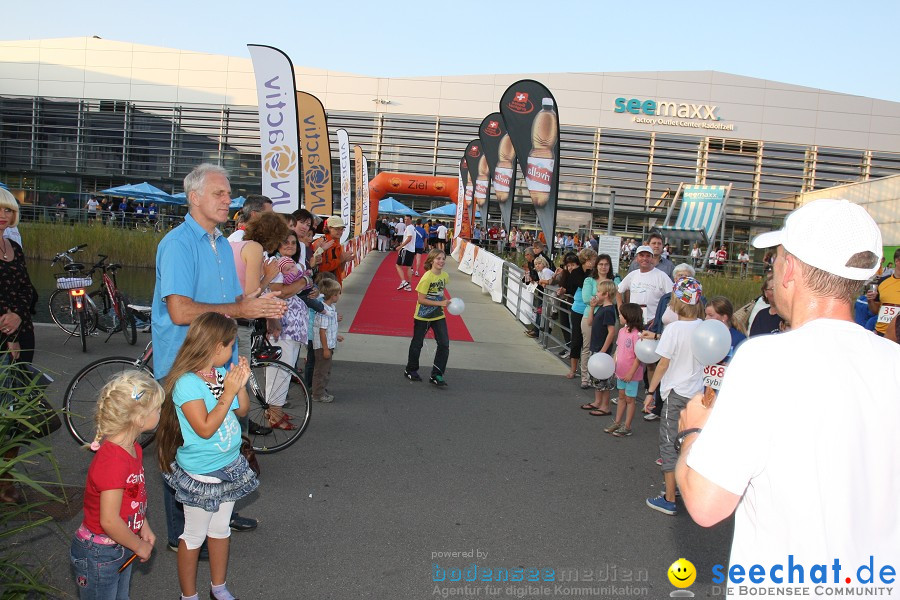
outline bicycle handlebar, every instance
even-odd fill
[[[70,262],[74,262],[68,255],[76,253],[82,250],[88,246],[88,244],[80,244],[63,252],[59,253],[52,259],[51,264],[55,264],[59,260],[63,258],[67,258]]]

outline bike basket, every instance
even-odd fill
[[[93,283],[91,277],[81,277],[61,276],[57,276],[56,283],[57,281],[57,289],[62,289],[66,290],[84,288],[90,287]]]

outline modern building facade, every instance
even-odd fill
[[[667,204],[679,184],[732,185],[725,227],[727,240],[745,242],[755,231],[777,226],[802,193],[900,174],[900,103],[711,71],[615,73],[554,73],[382,78],[297,66],[295,70],[298,89],[317,95],[325,106],[332,136],[333,162],[337,160],[335,129],[341,127],[365,150],[372,173],[391,171],[454,177],[466,143],[477,137],[480,120],[497,109],[500,96],[511,83],[527,77],[546,84],[556,96],[561,125],[560,210],[593,214],[594,227],[604,227],[611,190],[616,192],[614,230],[638,235],[651,225],[661,225]],[[0,178],[26,203],[51,204],[60,194],[77,198],[117,184],[145,180],[176,193],[184,174],[201,161],[219,162],[232,172],[236,193],[259,191],[260,168],[255,84],[250,57],[229,57],[84,37],[0,43]],[[514,220],[534,223],[527,199],[514,214]],[[418,208],[429,208],[432,200],[403,197]],[[528,199],[523,184],[516,198]]]

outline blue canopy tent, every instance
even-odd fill
[[[379,201],[378,210],[379,214],[393,214],[407,216],[417,217],[421,215],[395,199],[392,197],[388,197]]]
[[[173,196],[146,182],[136,184],[128,184],[107,189],[100,192],[102,194],[115,197],[119,197],[134,198],[140,200],[147,200],[164,204],[182,204],[182,202],[178,202]]]
[[[0,183],[0,188],[7,189],[8,189],[8,187],[5,183],[1,182]]]
[[[424,215],[433,216],[440,216],[455,217],[457,210],[457,205],[454,203],[449,203],[447,204],[425,212]],[[480,211],[476,211],[476,218],[480,218]]]

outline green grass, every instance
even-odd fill
[[[89,244],[85,251],[91,258],[99,253],[108,255],[111,261],[134,267],[154,267],[157,246],[164,234],[158,234],[152,231],[144,232],[105,226],[67,225],[33,222],[22,222],[19,226],[28,258],[52,259],[57,253],[80,244]]]
[[[761,279],[748,278],[744,280],[720,276],[709,276],[701,273],[697,276],[703,287],[704,295],[708,298],[721,295],[729,299],[736,310],[748,302],[758,297],[760,293]]]

